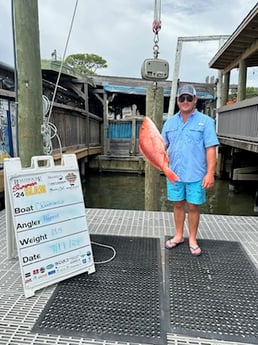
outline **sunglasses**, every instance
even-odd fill
[[[181,103],[185,101],[186,99],[188,102],[192,102],[194,98],[193,96],[189,95],[185,96],[181,95],[180,97],[179,95],[179,102],[181,102]]]

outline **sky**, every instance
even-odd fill
[[[154,35],[152,31],[152,25],[154,17],[154,0],[77,0],[38,0],[40,43],[40,51],[41,59],[51,59],[51,53],[56,49],[58,59],[62,60],[69,55],[77,53],[97,54],[107,61],[108,68],[96,71],[100,75],[141,78],[141,67],[145,59],[153,58]],[[257,2],[252,0],[186,0],[161,0],[161,29],[158,36],[159,40],[159,57],[169,62],[169,80],[173,79],[174,64],[178,37],[221,35],[231,35],[245,18]],[[208,64],[219,49],[219,41],[184,42],[183,46],[179,72],[179,79],[183,81],[204,83],[207,77],[217,77],[219,71],[209,68]],[[11,0],[0,0],[0,61],[14,67],[11,4]],[[247,86],[258,87],[258,68],[248,69],[247,80]],[[231,83],[237,83],[238,71],[234,70],[231,75]],[[73,25],[71,26],[75,6],[76,10]],[[68,39],[70,29],[71,33]]]

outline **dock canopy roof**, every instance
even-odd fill
[[[258,56],[258,2],[238,27],[224,44],[213,58],[209,63],[209,67],[221,70],[227,72],[234,68],[238,67],[241,60],[245,60],[247,67],[257,66]]]
[[[107,84],[109,85],[103,85],[103,87],[106,92],[119,93],[141,95],[145,96],[148,88],[144,87],[122,86],[123,85],[113,85]],[[214,96],[208,92],[206,91],[198,91],[197,89],[197,97],[200,99],[213,100]],[[164,97],[170,97],[171,90],[169,89],[163,89],[164,95]]]

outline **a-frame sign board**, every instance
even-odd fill
[[[7,244],[8,258],[14,257],[18,255],[25,297],[33,296],[35,291],[73,276],[86,272],[91,273],[95,272],[95,266],[88,229],[80,178],[76,156],[72,154],[63,154],[60,166],[55,164],[52,156],[40,156],[32,157],[30,168],[22,168],[20,158],[5,159],[4,166],[6,213]]]

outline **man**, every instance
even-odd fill
[[[200,216],[199,205],[203,204],[206,200],[206,189],[213,187],[216,163],[216,147],[219,143],[216,133],[214,120],[210,117],[200,112],[195,109],[197,101],[196,90],[192,85],[185,85],[179,88],[177,96],[177,104],[179,108],[179,112],[169,118],[165,123],[162,130],[162,135],[166,144],[170,167],[181,179],[173,184],[167,179],[167,188],[168,200],[174,201],[174,208],[175,236],[167,241],[165,245],[165,249],[172,249],[184,242],[184,225],[186,214],[186,205],[188,210],[189,244],[190,253],[194,256],[200,256],[202,251],[197,242],[197,234]]]

